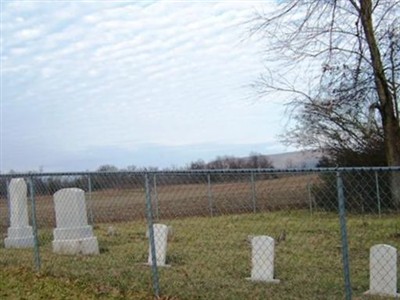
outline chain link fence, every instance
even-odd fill
[[[125,172],[0,175],[0,224],[3,237],[0,243],[0,263],[2,268],[24,267],[27,272],[36,271],[58,278],[67,278],[90,288],[99,296],[113,295],[121,298],[148,299],[154,296],[168,296],[174,299],[347,299],[380,296],[397,298],[397,252],[400,242],[400,168],[363,168],[353,169],[340,168],[336,169],[246,170],[215,170],[156,172]]]

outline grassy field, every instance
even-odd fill
[[[206,176],[196,177],[197,184],[166,184],[169,178],[164,178],[164,183],[161,179],[155,189],[152,185],[152,194],[154,214],[161,218],[172,218],[192,216],[204,216],[252,212],[255,204],[257,211],[267,211],[294,208],[301,208],[308,207],[310,202],[310,195],[308,189],[308,184],[316,184],[319,180],[316,174],[303,174],[265,180],[256,179],[253,190],[249,176],[235,173],[235,176],[226,175],[223,183],[213,183],[209,193]],[[105,189],[86,193],[86,197],[89,221],[94,224],[105,223],[113,223],[140,220],[145,217],[145,192],[143,186],[129,189]],[[36,209],[37,223],[40,228],[55,226],[55,215],[52,195],[36,195]],[[0,229],[5,232],[8,226],[8,213],[7,200],[3,198],[0,202]],[[185,183],[185,177],[181,180]]]
[[[174,234],[168,245],[167,261],[172,267],[160,269],[160,285],[162,295],[168,299],[343,299],[344,295],[339,224],[337,215],[332,213],[310,213],[306,210],[293,210],[263,213],[228,215],[213,217],[190,217],[175,219],[164,218],[161,222],[174,227]],[[130,299],[152,299],[151,273],[148,266],[142,264],[147,261],[148,242],[145,236],[146,226],[144,220],[128,222],[96,225],[95,232],[100,244],[101,254],[97,256],[62,256],[51,253],[52,229],[40,229],[42,268],[38,274],[32,273],[33,257],[32,250],[13,250],[0,248],[0,299],[81,299],[85,298]],[[369,284],[369,248],[376,243],[386,243],[400,248],[400,219],[395,215],[378,217],[366,216],[349,216],[348,223],[352,283],[354,299],[361,299]],[[245,279],[250,275],[251,250],[246,236],[264,234],[277,238],[284,231],[287,238],[276,245],[276,278],[282,280],[280,284],[253,283]],[[109,226],[114,226],[115,235],[107,234]]]

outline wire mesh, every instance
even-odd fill
[[[391,296],[397,295],[397,250],[400,239],[399,199],[400,173],[398,169],[361,169],[265,170],[213,170],[165,172],[111,172],[56,174],[23,174],[0,176],[0,216],[3,238],[0,245],[0,263],[3,268],[23,266],[29,271],[39,267],[41,271],[56,278],[67,277],[91,288],[98,296],[114,294],[124,298],[147,298],[158,294],[184,299],[245,299],[249,298],[294,299],[342,299],[349,296],[363,297],[364,293]],[[339,211],[338,174],[340,175],[343,198],[343,213]],[[34,236],[37,228],[38,250],[31,244],[21,247],[17,247]],[[347,259],[343,254],[348,249]]]

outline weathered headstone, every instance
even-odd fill
[[[34,239],[32,227],[29,224],[28,212],[27,197],[27,186],[23,178],[15,178],[10,181],[9,188],[9,192],[10,226],[7,233],[7,238],[5,238],[4,243],[6,248],[24,248],[33,247],[34,243]]]
[[[52,243],[53,248],[53,252],[63,254],[82,254],[86,255],[95,254],[99,254],[99,250],[97,238],[93,234],[92,226],[88,225],[84,191],[77,188],[67,188],[57,191],[54,195],[54,201],[57,227],[53,230],[54,239]]]
[[[153,229],[156,254],[156,260],[157,266],[166,266],[166,258],[167,248],[168,232],[169,230],[167,225],[161,224],[153,224]],[[151,245],[150,247],[149,245],[149,249],[148,264],[152,265]]]
[[[252,263],[251,276],[250,280],[255,281],[259,281],[273,283],[277,283],[281,282],[277,279],[274,279],[274,252],[275,244],[274,239],[268,236],[255,236],[251,238],[252,254]]]
[[[397,292],[397,249],[389,245],[383,244],[379,244],[371,247],[370,252],[370,289],[365,293],[371,295],[376,295],[398,297],[399,295]]]

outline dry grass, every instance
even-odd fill
[[[308,211],[288,210],[276,212],[219,216],[215,217],[191,217],[161,221],[173,227],[175,233],[168,246],[167,262],[172,267],[160,269],[160,282],[162,296],[174,299],[343,299],[344,295],[339,222],[336,214],[324,213],[315,213],[311,216]],[[61,289],[60,295],[55,294],[54,299],[73,298],[79,290],[89,298],[126,299],[152,299],[151,270],[142,264],[147,260],[148,242],[145,236],[146,224],[142,221],[113,224],[117,232],[113,235],[107,235],[108,223],[96,226],[95,233],[98,238],[101,249],[100,256],[62,256],[53,254],[51,250],[51,229],[40,229],[42,268],[40,276],[45,291]],[[353,294],[355,298],[360,299],[368,288],[369,247],[377,243],[387,243],[396,247],[400,246],[399,236],[396,228],[400,228],[400,221],[397,215],[379,217],[371,216],[348,216],[349,241]],[[257,283],[253,283],[245,279],[250,273],[250,248],[246,240],[248,235],[266,234],[276,238],[284,229],[286,233],[286,239],[276,245],[275,277],[280,279],[282,283],[276,285]],[[0,249],[0,266],[5,273],[19,265],[32,266],[32,250],[19,250]],[[23,271],[24,276],[12,275],[2,279],[0,296],[9,294],[16,285],[10,286],[9,281],[16,276],[26,284],[30,285],[30,270]],[[63,289],[65,282],[72,282],[74,286],[69,297],[68,292]],[[35,299],[41,296],[40,289],[35,289]]]
[[[255,204],[256,211],[269,211],[294,208],[307,208],[310,203],[310,196],[307,189],[308,184],[319,182],[318,175],[306,175],[286,176],[279,178],[256,180],[255,185],[255,196],[253,200],[253,190],[250,179],[243,175],[237,174],[230,177],[226,176],[224,183],[215,183],[211,185],[211,199],[209,195],[206,179],[202,178],[198,184],[185,184],[165,185],[161,184],[152,190],[153,208],[153,214],[160,218],[169,218],[193,216],[203,216],[244,213],[252,212]],[[89,221],[95,224],[104,223],[114,223],[140,220],[145,217],[145,193],[143,188],[136,188],[132,189],[111,189],[95,191],[90,194],[86,192],[86,197]],[[55,223],[55,216],[53,200],[52,196],[36,196],[36,212],[38,227],[53,227]],[[4,232],[8,226],[8,211],[6,199],[0,199],[0,216],[1,227]]]

